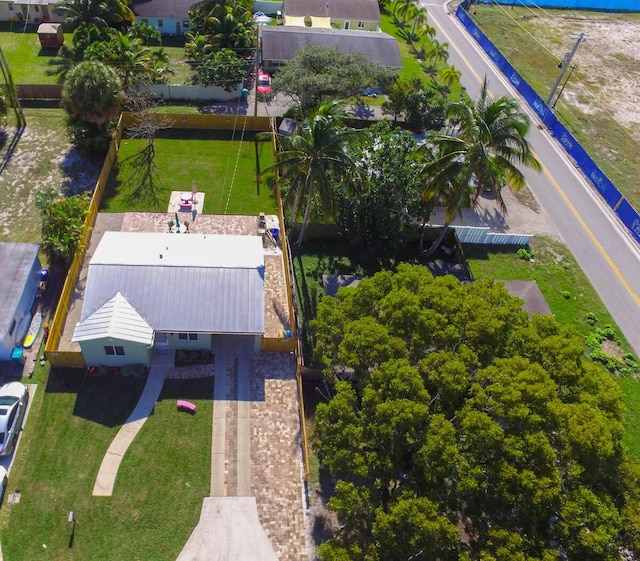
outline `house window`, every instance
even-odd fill
[[[198,339],[198,334],[196,333],[179,333],[179,340],[190,341],[197,341]]]
[[[34,7],[36,13],[40,12],[39,11],[39,7],[40,6],[36,5]]]
[[[125,356],[125,351],[123,346],[119,346],[105,345],[104,347],[105,353],[106,355],[111,356]]]
[[[145,24],[148,24],[148,19],[141,19],[141,22]]]
[[[187,21],[183,21],[183,26],[184,28],[188,28],[190,27],[190,23],[187,19]]]
[[[164,20],[160,19],[158,21],[158,27],[161,28],[163,27],[163,21]]]
[[[347,19],[344,23],[344,29],[347,30],[349,29],[350,25],[349,19],[348,21]]]
[[[14,11],[14,6],[11,2],[9,5],[8,3],[8,7],[9,11]]]
[[[17,320],[13,319],[10,330],[9,331],[9,336],[12,336],[14,332],[16,325],[16,321]]]
[[[358,29],[363,29],[365,26],[365,22],[363,21],[359,21],[358,24]]]

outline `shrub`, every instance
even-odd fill
[[[585,316],[585,318],[588,324],[592,326],[596,324],[598,320],[597,316],[592,312],[587,312]]]
[[[526,248],[522,247],[524,248],[519,248],[517,251],[517,256],[522,259],[525,260],[530,261],[528,260],[534,259],[535,255],[533,251],[529,248]]]

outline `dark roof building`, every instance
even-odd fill
[[[308,45],[324,46],[332,48],[337,48],[346,53],[357,51],[361,53],[372,62],[391,68],[402,68],[402,61],[397,41],[394,37],[382,32],[356,31],[333,29],[278,26],[279,27],[264,27],[262,31],[262,51],[263,67],[268,71],[275,69],[293,58],[299,49]]]
[[[140,18],[169,18],[188,19],[188,12],[194,4],[194,0],[134,0],[132,7],[134,14]]]
[[[377,0],[286,0],[284,4],[284,11],[285,15],[303,16],[330,17],[331,19],[352,20],[359,20],[380,22],[380,13]]]

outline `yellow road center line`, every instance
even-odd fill
[[[640,298],[631,287],[615,264],[611,259],[605,250],[572,203],[548,169],[532,149],[532,153],[541,164],[541,169],[550,181],[580,225],[594,244],[613,272],[622,284],[637,305],[640,306]],[[457,46],[453,42],[445,30],[433,19],[433,24],[438,28],[466,65],[475,78],[476,78],[480,84],[483,80]],[[489,90],[490,95],[495,99],[495,95]],[[454,14],[449,17],[456,17]]]

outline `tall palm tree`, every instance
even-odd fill
[[[461,75],[461,71],[453,65],[448,65],[450,66],[446,66],[441,70],[440,75],[443,82],[449,88],[453,83],[458,81]]]
[[[425,29],[427,22],[427,9],[421,6],[416,6],[411,15],[412,25],[410,36],[410,42],[411,44],[416,36],[416,31]]]
[[[433,62],[436,66],[440,62],[445,63],[448,59],[449,54],[448,49],[448,43],[444,42],[440,43],[440,42],[434,39],[432,41],[431,46],[428,50],[428,54],[429,60]]]
[[[428,178],[424,196],[427,200],[435,200],[446,205],[445,227],[449,224],[467,198],[474,208],[480,195],[486,188],[491,188],[502,211],[506,214],[507,210],[501,195],[502,188],[509,184],[516,190],[527,184],[519,166],[524,165],[536,170],[540,170],[540,164],[533,154],[526,138],[530,125],[527,115],[522,112],[516,99],[504,96],[494,99],[490,98],[487,81],[485,77],[479,98],[474,103],[464,100],[451,103],[448,109],[449,131],[444,133],[432,133],[429,138],[429,147],[422,150],[431,154],[424,168]],[[430,252],[438,248],[446,232],[444,227],[441,236],[433,245]]]
[[[66,18],[65,22],[70,29],[74,30],[83,25],[93,25],[99,28],[112,26],[117,27],[130,25],[134,21],[135,17],[131,9],[129,0],[60,0],[55,7],[55,12],[64,14]]]
[[[280,183],[288,186],[286,202],[291,208],[289,219],[292,224],[298,217],[301,204],[304,200],[304,211],[301,228],[295,246],[298,251],[304,240],[313,205],[317,204],[330,216],[334,211],[333,188],[336,182],[348,190],[354,186],[358,173],[357,164],[346,151],[348,143],[356,139],[362,133],[344,125],[347,114],[337,101],[322,103],[312,111],[310,115],[303,120],[296,133],[289,137],[278,135],[279,151],[274,165],[263,172],[277,171]]]

